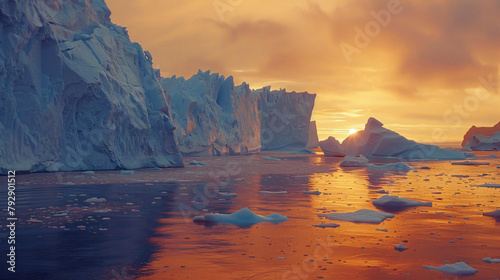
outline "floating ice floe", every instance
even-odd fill
[[[302,191],[303,194],[308,194],[317,195],[321,195],[321,192],[319,191]]]
[[[387,232],[388,232],[388,229],[382,228],[378,228],[374,230],[378,231]]]
[[[281,161],[281,159],[272,157],[262,157],[263,160],[279,161]]]
[[[85,172],[81,172],[86,175],[92,175],[96,173],[93,171],[83,171]]]
[[[99,203],[106,202],[106,199],[105,198],[101,198],[94,197],[84,200],[84,202],[89,203]]]
[[[439,271],[446,274],[457,276],[471,276],[477,273],[479,271],[478,270],[471,267],[465,263],[463,262],[458,262],[452,265],[448,264],[439,267],[433,266],[424,266],[422,267],[426,269]]]
[[[323,152],[325,156],[331,156],[340,157],[345,156],[345,154],[342,146],[339,141],[334,138],[334,137],[331,136],[327,139],[319,142],[319,146]]]
[[[483,187],[494,188],[500,188],[500,184],[496,184],[487,183],[483,184],[477,186],[479,187]]]
[[[334,228],[341,226],[339,224],[331,223],[324,223],[326,224],[312,225],[315,227],[325,228],[329,227]]]
[[[358,223],[373,223],[378,224],[382,222],[386,219],[395,217],[393,214],[382,212],[366,209],[362,209],[355,212],[343,213],[335,213],[324,215],[317,215],[320,217],[325,217],[332,220],[337,220],[353,222]]]
[[[263,194],[286,194],[289,192],[285,191],[261,191],[258,193]]]
[[[193,222],[202,222],[230,224],[240,226],[250,226],[262,222],[279,223],[290,220],[287,217],[276,213],[266,216],[257,215],[253,212],[247,208],[243,208],[231,214],[218,214],[220,213],[212,214],[206,214],[202,216],[197,216],[193,218]]]
[[[389,194],[389,192],[385,190],[380,190],[375,193],[385,194]]]
[[[500,218],[500,210],[496,210],[494,211],[488,212],[484,212],[483,214],[484,216],[488,216],[498,218]]]
[[[409,248],[405,246],[401,243],[397,245],[393,248],[396,250],[400,252],[404,251],[409,249]]]
[[[499,157],[496,155],[489,155],[489,158],[493,159],[497,159]]]
[[[452,162],[452,165],[490,165],[490,163],[488,162],[469,161],[461,161],[459,162]]]
[[[204,164],[206,163],[202,162],[196,160],[194,160],[190,162],[189,161],[188,165],[196,165],[201,166],[206,165]]]
[[[217,194],[219,198],[225,198],[223,199],[232,198],[238,197],[238,194],[234,193],[226,193],[220,192]]]
[[[453,160],[466,159],[466,154],[455,150],[443,149],[433,145],[425,145],[408,139],[395,132],[385,128],[381,122],[374,118],[369,118],[365,126],[364,130],[351,135],[343,141],[342,146],[346,155],[352,156],[363,155],[368,158],[378,158],[383,157],[400,158],[412,160],[430,159]]]
[[[120,173],[122,175],[133,175],[135,173],[134,170],[121,170]]]
[[[427,206],[431,207],[432,206],[432,202],[423,202],[400,197],[396,196],[385,195],[377,199],[372,202],[375,206],[379,207],[390,208],[403,208],[410,207]]]
[[[483,258],[482,261],[488,263],[500,263],[500,259],[493,259],[489,257],[485,258]]]
[[[413,168],[411,167],[407,164],[403,162],[399,162],[397,163],[393,163],[382,165],[378,165],[368,164],[367,168],[370,169],[390,170],[395,171],[403,172],[412,170]]]
[[[361,155],[362,156],[345,156],[341,163],[340,162],[340,167],[364,167],[368,166],[368,159],[365,157]]]

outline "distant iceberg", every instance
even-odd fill
[[[319,145],[325,156],[343,157],[345,154],[344,150],[340,142],[333,137],[331,136],[327,139],[319,142]]]
[[[469,140],[466,144],[462,149],[465,150],[488,151],[500,151],[500,131],[495,133],[492,136],[488,136],[479,134],[473,134],[471,135]]]
[[[500,122],[497,123],[497,124],[491,127],[479,127],[473,126],[468,130],[464,136],[462,143],[462,147],[466,147],[467,142],[469,142],[471,138],[474,134],[476,135],[493,136],[495,133],[500,131]]]
[[[406,138],[395,132],[385,128],[381,122],[374,118],[370,118],[366,124],[364,130],[351,135],[343,141],[342,146],[347,156],[357,156],[362,155],[368,158],[397,158],[409,160],[432,159],[448,160],[465,159],[466,155],[459,151],[439,148],[438,146],[421,144]]]

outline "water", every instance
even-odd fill
[[[410,163],[414,168],[431,167],[403,173],[350,168],[340,169],[338,158],[326,158],[320,155],[298,155],[270,154],[282,161],[262,160],[262,155],[195,159],[205,162],[206,166],[188,166],[184,169],[137,170],[134,175],[119,175],[118,171],[95,172],[95,174],[70,173],[17,175],[18,191],[17,268],[16,279],[317,279],[322,276],[326,279],[456,279],[456,277],[424,269],[422,265],[441,265],[463,261],[480,271],[469,279],[495,279],[500,277],[500,265],[481,262],[484,257],[500,258],[499,221],[481,214],[499,208],[499,189],[476,187],[484,183],[498,183],[500,160],[485,158],[491,153],[477,153],[481,160],[491,162],[490,166],[458,166],[446,161]],[[362,209],[376,209],[370,202],[383,195],[376,192],[383,189],[401,197],[433,202],[433,207],[411,208],[393,213],[397,216],[378,225],[327,220],[317,215],[338,212],[350,212]],[[229,225],[206,225],[193,223],[191,217],[211,212],[232,213],[244,207],[262,215],[277,213],[287,216],[290,220],[280,224],[263,223],[245,228]],[[238,192],[238,198],[217,199],[216,191]],[[339,223],[341,227],[321,229],[311,226],[323,223]],[[105,198],[106,202],[91,204],[83,201],[92,197]],[[260,190],[271,191],[287,191],[287,194],[259,194]],[[402,242],[409,250],[398,252],[393,247]],[[302,190],[320,190],[322,195],[303,194]],[[3,226],[1,240],[6,240],[7,229]],[[2,279],[8,276],[5,265],[1,273]],[[41,222],[27,223],[30,218]],[[2,192],[0,201],[7,200]],[[466,175],[470,177],[459,177],[451,175]],[[0,218],[5,221],[5,211]]]

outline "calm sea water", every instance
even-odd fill
[[[403,173],[339,167],[340,159],[313,155],[296,155],[273,154],[267,155],[281,160],[264,160],[263,155],[197,159],[206,163],[201,166],[188,166],[184,169],[138,170],[132,175],[120,175],[118,171],[106,171],[89,174],[74,172],[59,174],[34,174],[17,176],[16,274],[9,273],[3,260],[0,275],[2,279],[456,279],[456,277],[424,269],[422,265],[441,265],[463,261],[480,271],[469,279],[496,279],[500,277],[500,265],[481,262],[484,257],[500,258],[500,221],[482,214],[500,208],[499,189],[475,186],[484,183],[500,183],[500,160],[486,158],[492,153],[478,153],[479,161],[491,162],[489,166],[459,166],[447,161],[409,163],[415,170]],[[397,216],[380,224],[364,224],[328,220],[317,215],[366,209],[378,210],[370,203],[381,195],[379,190],[385,190],[394,195],[433,203],[432,207],[411,208],[393,213]],[[232,213],[245,207],[261,215],[277,213],[287,216],[290,220],[280,224],[263,223],[243,228],[232,225],[206,225],[192,223],[192,216],[210,213]],[[2,261],[7,249],[6,211],[0,217],[3,225],[0,232]],[[222,200],[215,195],[217,191],[237,193],[239,197]],[[323,229],[312,226],[323,223],[339,223],[340,227]],[[401,242],[410,249],[399,253],[393,247]],[[287,191],[287,194],[260,194],[259,191]],[[303,190],[320,190],[321,195],[303,194]],[[0,201],[6,201],[6,192],[0,192]],[[102,202],[91,203],[93,197]],[[418,169],[425,166],[431,169]]]

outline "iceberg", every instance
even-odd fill
[[[318,138],[316,121],[311,121],[309,125],[309,136],[306,148],[310,149],[314,149],[318,148],[319,144],[319,140]]]
[[[373,201],[372,204],[377,207],[384,208],[397,209],[401,208],[414,207],[423,206],[427,206],[431,207],[432,206],[432,202],[422,202],[405,198],[401,198],[397,196],[385,195]]]
[[[345,156],[341,163],[340,162],[340,167],[367,167],[368,165],[368,159],[362,155],[360,156],[355,157],[353,156]]]
[[[382,123],[371,116],[367,122],[364,130],[351,135],[343,141],[342,146],[347,156],[357,156],[362,155],[368,158],[399,158],[412,161],[413,160],[434,159],[438,160],[465,159],[466,155],[459,151],[440,148],[434,145],[429,145],[423,144],[410,140],[391,130],[384,128]]]
[[[362,209],[355,212],[343,213],[334,213],[326,215],[317,215],[319,216],[323,216],[327,218],[332,220],[336,220],[347,221],[357,223],[371,223],[378,224],[382,222],[386,219],[395,217],[393,214],[382,212],[365,209]]]
[[[328,156],[341,157],[345,156],[344,150],[342,146],[339,141],[334,138],[334,137],[331,136],[327,139],[319,142],[319,146],[323,152],[325,156]]]
[[[484,216],[488,216],[496,218],[500,218],[500,210],[496,210],[494,211],[488,212],[484,212],[483,214]]]
[[[500,122],[498,123],[492,127],[479,127],[473,126],[468,130],[464,136],[462,143],[462,147],[465,147],[467,143],[471,138],[474,134],[479,135],[489,136],[493,136],[495,133],[500,131]]]
[[[136,43],[132,43],[125,28],[113,24],[110,19],[110,11],[103,0],[79,1],[57,1],[50,4],[46,1],[3,1],[0,8],[0,112],[0,174],[9,169],[32,172],[48,171],[130,169],[149,167],[183,167],[182,159],[174,134],[174,127],[167,99],[152,66],[152,55]]]
[[[431,270],[435,270],[446,274],[457,276],[471,276],[477,273],[479,271],[478,270],[471,267],[465,263],[463,262],[458,262],[452,265],[448,264],[439,267],[433,266],[423,266],[423,268]]]
[[[290,220],[287,217],[276,213],[266,216],[257,215],[253,212],[247,208],[243,208],[231,214],[206,214],[202,216],[195,216],[193,219],[194,222],[203,223],[217,223],[230,224],[239,226],[244,227],[251,226],[260,222],[279,223]]]
[[[485,258],[483,258],[482,261],[488,263],[500,263],[500,259],[496,258],[498,259],[487,257]]]
[[[478,134],[471,134],[470,139],[462,149],[467,150],[467,149],[475,151],[500,151],[500,131],[495,133],[491,136],[489,136]]]
[[[405,246],[401,243],[397,245],[393,248],[396,250],[400,252],[404,251],[409,249],[409,248]]]

